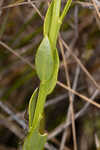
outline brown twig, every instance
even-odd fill
[[[96,3],[95,0],[92,0],[94,7],[96,11],[99,18],[100,20],[100,13]]]
[[[44,20],[44,16],[42,16],[42,15],[38,8],[33,4],[31,0],[28,0],[29,4],[33,7],[41,18],[43,20]]]
[[[25,121],[21,119],[13,112],[6,106],[8,105],[5,105],[1,100],[0,102],[0,106],[9,116],[10,114],[10,117],[14,120],[24,129],[28,128],[28,127],[25,122]]]
[[[88,98],[85,96],[81,94],[70,88],[62,83],[58,81],[57,80],[57,84],[64,88],[65,89],[69,91],[78,96],[86,101],[90,103],[98,108],[100,108],[100,104],[97,103],[93,101],[89,98]]]
[[[3,10],[4,9],[16,7],[20,6],[27,5],[30,3],[28,2],[22,2],[18,3],[10,4],[9,5],[1,7],[0,9]],[[32,3],[37,3],[37,1],[33,1]]]
[[[5,48],[16,56],[20,59],[25,63],[29,65],[32,69],[35,69],[34,65],[31,64],[28,60],[24,58],[16,52],[6,44],[4,42],[0,41],[0,45],[1,45]]]
[[[54,137],[60,133],[66,128],[70,126],[68,125],[71,125],[72,122],[70,120],[69,122],[65,123],[67,122],[61,124],[50,133],[49,132],[48,139],[50,139]],[[90,104],[88,101],[83,108],[77,113],[76,112],[75,119],[75,120],[84,115],[88,110],[87,108],[88,108]],[[99,94],[99,90],[96,90],[91,97],[92,100],[94,100],[97,96]]]
[[[70,114],[71,112],[72,127],[73,135],[74,149],[74,150],[78,150],[77,149],[76,134],[74,117],[73,102],[72,95],[69,91],[69,99],[70,103],[69,107],[70,111],[67,113]],[[63,46],[60,40],[59,41],[60,47],[63,59],[65,71],[66,79],[69,89],[71,87],[69,75],[68,70],[68,66],[65,58]],[[63,150],[65,142],[65,139],[66,138],[64,138],[67,131],[65,130],[62,137],[62,141],[64,141],[64,142],[61,142],[60,149],[61,150]],[[68,119],[65,120],[68,121],[70,119],[70,115],[67,116],[69,116]]]
[[[0,124],[4,126],[10,130],[17,136],[21,139],[23,139],[24,135],[24,133],[22,133],[21,128],[20,128],[10,121],[6,119],[8,118],[3,117],[5,116],[0,115]]]
[[[68,51],[74,58],[84,72],[93,83],[96,87],[97,88],[100,90],[100,86],[98,84],[91,75],[81,62],[80,60],[72,51],[62,38],[60,37],[61,40],[64,46]]]

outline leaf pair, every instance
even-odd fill
[[[36,125],[36,123],[35,122],[35,127],[33,122],[34,120],[35,111],[37,103],[38,89],[36,89],[32,95],[30,100],[29,107],[28,112],[29,110],[29,132],[27,136],[24,141],[23,150],[43,150],[44,146],[45,143],[47,138],[47,134],[45,134],[41,135],[39,132],[39,128],[41,117]]]
[[[61,1],[62,0],[52,0],[52,1],[49,7],[45,18],[44,25],[44,36],[47,35],[48,35],[50,41],[53,47],[53,50],[56,46],[57,39],[59,32],[60,28],[64,18],[67,13],[72,2],[72,0],[67,0],[67,2],[60,16]]]
[[[42,135],[39,132],[40,121],[41,121],[43,111],[45,100],[47,95],[51,93],[54,88],[56,84],[58,72],[59,64],[59,59],[58,55],[57,50],[56,48],[54,55],[54,70],[52,75],[51,76],[50,80],[45,81],[40,84],[39,92],[38,93],[38,89],[36,89],[31,97],[29,105],[29,133],[24,142],[23,150],[42,150],[46,141],[47,137],[47,135],[46,134]]]
[[[40,85],[40,89],[39,89],[40,91],[38,92],[38,89],[35,90],[30,100],[29,107],[29,133],[24,142],[23,149],[24,150],[43,150],[43,148],[47,138],[47,134],[43,134],[42,136],[39,132],[40,121],[41,121],[42,116],[45,100],[47,95],[51,93],[54,88],[56,84],[58,72],[59,64],[59,60],[57,50],[55,50],[54,61],[54,71],[52,76],[51,79],[46,82],[41,83]]]

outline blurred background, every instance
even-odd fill
[[[23,0],[0,0],[0,150],[21,150],[24,138],[27,134],[28,124],[28,115],[27,110],[29,101],[32,94],[34,90],[38,87],[40,82],[36,74],[34,62],[36,51],[43,37],[43,22],[50,0],[35,0],[31,1]],[[68,13],[64,20],[60,32],[60,34],[65,43],[65,46],[58,40],[57,46],[59,54],[60,61],[60,65],[58,79],[61,83],[66,84],[66,75],[65,70],[67,69],[70,79],[71,86],[73,90],[78,92],[82,94],[98,103],[100,98],[100,52],[100,1],[98,0],[87,0],[81,1],[74,0]],[[45,146],[45,150],[71,150],[75,149],[75,143],[78,150],[100,150],[100,109],[94,106],[87,102],[79,96],[72,94],[73,104],[73,108],[75,119],[76,135],[73,143],[73,131],[70,122],[71,118],[69,102],[69,92],[61,86],[57,84],[52,94],[48,96],[45,106],[44,118],[43,123],[43,128],[45,128],[48,133],[48,140]],[[66,3],[66,0],[62,0],[62,11]],[[81,62],[85,66],[85,70],[80,67]],[[67,64],[67,68],[64,64],[63,57],[64,57]],[[86,73],[86,69],[90,74],[89,78]],[[94,81],[90,80],[91,76],[93,77]],[[77,57],[80,61],[80,63],[76,59]],[[72,52],[70,54],[70,48]],[[61,55],[64,53],[64,56]],[[66,46],[68,47],[66,50]]]

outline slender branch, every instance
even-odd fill
[[[2,115],[0,113],[0,125],[2,125],[9,129],[10,131],[11,129],[11,133],[12,132],[18,137],[21,139],[23,139],[24,135],[24,134],[19,126],[18,126],[14,123],[10,121]]]
[[[60,37],[61,40],[64,46],[68,51],[74,58],[84,72],[93,83],[96,87],[97,88],[100,90],[100,86],[98,84],[91,75],[81,62],[79,59],[72,51],[62,38]]]
[[[28,128],[25,122],[23,122],[25,121],[21,119],[8,108],[1,100],[0,102],[0,106],[9,116],[10,114],[10,117],[14,120],[19,123],[20,126],[24,129]]]
[[[73,102],[72,95],[69,91],[69,99],[70,103],[69,107],[70,111],[69,110],[68,114],[71,114],[72,124],[73,138],[74,146],[74,150],[77,150],[77,146],[76,142],[77,144],[76,139],[76,135],[75,124],[74,119],[75,121],[74,117]],[[66,79],[68,86],[71,87],[70,79],[68,69],[68,67],[64,53],[63,45],[62,44],[60,40],[59,41],[59,42],[61,50],[62,56],[63,58],[65,71]],[[61,144],[60,150],[63,150],[64,146],[64,144]],[[62,140],[64,138],[65,140],[64,136],[65,138],[66,129],[63,135],[63,136]],[[69,116],[68,119],[66,119],[67,122],[70,118],[70,115],[67,116]]]
[[[0,45],[1,45],[9,51],[20,59],[25,63],[29,65],[32,69],[35,69],[34,65],[33,65],[27,60],[20,55],[11,48],[6,44],[4,42],[0,41]]]
[[[16,7],[24,5],[28,5],[30,3],[28,2],[19,2],[21,3],[10,4],[6,6],[1,7],[0,10],[3,10],[4,9]],[[37,3],[37,1],[32,1],[32,3]]]
[[[44,20],[44,16],[42,16],[42,15],[38,8],[33,4],[31,0],[28,0],[28,2],[36,11],[41,18],[43,20]]]
[[[64,88],[65,89],[69,91],[78,96],[86,101],[90,103],[98,108],[100,108],[100,104],[97,103],[93,101],[89,98],[88,98],[85,96],[75,91],[64,84],[58,81],[57,80],[57,84]]]
[[[54,129],[54,132],[53,130],[50,134],[49,132],[48,139],[49,140],[54,137],[61,133],[64,129],[69,127],[70,126],[72,122],[70,121],[68,122],[66,124],[66,122],[59,125],[58,127]],[[75,119],[75,120],[81,117],[88,111],[88,106],[89,108],[90,104],[88,101],[83,108],[77,113],[76,112]],[[99,90],[96,90],[91,97],[92,100],[94,100],[97,96],[99,94]]]
[[[96,11],[99,18],[100,20],[100,13],[95,0],[92,0],[94,7]]]

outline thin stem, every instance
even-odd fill
[[[18,2],[14,4],[10,4],[2,7],[0,9],[1,10],[9,8],[16,7],[23,5],[26,5],[30,3],[28,2]],[[37,1],[33,1],[32,3],[39,3]]]
[[[100,20],[100,13],[95,0],[92,0],[94,7],[96,11],[99,18]]]
[[[24,129],[28,128],[24,121],[25,120],[20,119],[20,117],[19,117],[13,112],[9,109],[7,105],[5,105],[1,100],[0,102],[0,106],[9,116],[10,114],[10,117],[14,120]]]
[[[100,108],[100,104],[97,103],[93,101],[89,98],[75,91],[64,84],[58,81],[57,80],[57,84],[65,89],[78,96],[86,101],[90,103],[98,108]]]
[[[6,44],[4,42],[0,41],[0,45],[1,45],[14,55],[20,59],[22,61],[33,69],[35,69],[34,65],[30,63],[27,59],[22,56],[17,52],[15,51],[10,47]]]
[[[61,15],[60,19],[62,22],[69,9],[72,2],[72,0],[68,0]]]
[[[44,20],[44,16],[42,16],[38,8],[33,4],[31,0],[28,0],[28,2],[36,11],[41,18],[43,20]]]
[[[96,88],[98,88],[100,91],[100,86],[99,85],[94,79],[88,71],[84,66],[80,60],[72,51],[72,50],[62,38],[60,37],[61,40],[64,46],[72,56],[76,61],[79,65],[80,67],[91,81],[92,81]]]
[[[70,116],[71,115],[68,115],[67,122],[70,118],[71,116],[72,123],[73,138],[74,146],[74,150],[77,150],[76,133],[75,126],[74,111],[73,102],[72,95],[72,94],[69,90],[69,99],[70,103],[69,108],[70,112],[67,113],[72,115]],[[65,71],[66,79],[67,83],[69,88],[71,88],[70,77],[69,78],[68,65],[66,59],[65,60],[64,49],[61,41],[59,39],[59,42],[60,46],[63,59]],[[65,142],[64,143],[63,145],[61,144],[60,150],[63,150]],[[66,128],[63,135],[63,137],[65,137],[64,134],[65,135],[67,131],[66,132]]]
[[[49,140],[61,133],[63,129],[68,128],[70,124],[71,126],[72,122],[70,120],[69,122],[65,123],[67,122],[61,124],[50,133],[48,137]],[[83,108],[77,113],[75,115],[75,120],[79,118],[80,117],[82,117],[88,110],[88,106],[89,108],[90,104],[88,101]],[[90,99],[94,100],[98,95],[99,94],[99,90],[96,90],[93,94]]]
[[[51,25],[49,39],[50,37],[51,44],[53,47],[54,49],[56,47],[56,43],[59,31],[61,23],[60,22],[59,18],[60,14],[61,0],[55,0],[53,1],[54,3],[52,15],[52,20]]]

